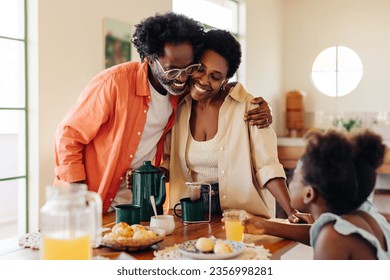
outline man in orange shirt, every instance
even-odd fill
[[[131,192],[126,189],[125,178],[127,170],[138,168],[144,161],[149,160],[156,166],[160,165],[165,134],[173,127],[179,95],[187,93],[189,77],[197,72],[200,65],[193,62],[202,45],[204,32],[202,26],[197,22],[187,17],[170,12],[165,14],[152,16],[137,24],[132,41],[141,57],[141,62],[126,62],[102,71],[90,83],[57,128],[55,138],[55,185],[76,182],[85,182],[90,190],[99,193],[103,201],[103,211],[107,212],[111,205],[130,202]],[[265,101],[260,109],[267,117],[255,113],[247,118],[248,121],[262,119],[254,124],[268,126],[272,117]]]

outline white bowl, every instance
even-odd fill
[[[159,228],[164,230],[166,234],[167,235],[168,235],[172,234],[175,228],[175,224],[174,217],[171,215],[157,215],[157,218],[156,216],[152,216],[150,222],[150,227],[153,228]]]

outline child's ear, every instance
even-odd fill
[[[316,193],[314,189],[310,186],[308,186],[304,188],[304,196],[303,201],[305,204],[309,204],[309,203],[313,202],[316,197]]]

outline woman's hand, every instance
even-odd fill
[[[261,97],[256,97],[250,102],[253,104],[257,104],[260,106],[256,108],[249,111],[245,113],[244,120],[244,121],[248,122],[252,125],[256,125],[259,128],[265,128],[272,124],[273,119],[272,116],[272,111],[270,107],[266,101]]]
[[[289,215],[288,216],[289,221],[292,223],[300,223],[313,224],[315,220],[314,219],[311,214],[307,213],[301,213],[297,211],[296,212]]]

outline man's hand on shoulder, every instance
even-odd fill
[[[260,106],[246,112],[244,117],[244,121],[248,122],[252,125],[256,125],[259,128],[265,128],[272,124],[273,119],[272,116],[272,110],[271,108],[265,100],[261,97],[256,97],[250,102],[253,104],[257,104]]]

